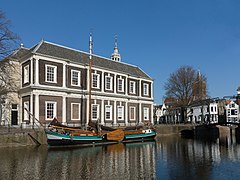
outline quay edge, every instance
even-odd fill
[[[26,146],[30,146],[43,145],[47,145],[47,141],[44,129],[28,129],[12,128],[0,127],[0,148],[3,147],[11,147]]]

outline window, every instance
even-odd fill
[[[110,105],[106,105],[105,108],[105,119],[108,120],[112,120],[112,106]]]
[[[92,120],[97,120],[99,117],[99,105],[95,104],[92,104]]]
[[[135,120],[135,112],[136,114],[135,109],[137,108],[133,107],[130,107],[130,120]]]
[[[46,120],[52,120],[55,116],[56,118],[56,111],[57,113],[56,104],[58,103],[54,102],[50,102],[46,101],[45,104],[45,111],[46,109],[45,113],[46,111],[45,117],[46,115]]]
[[[235,109],[231,109],[231,115],[237,115],[235,114],[236,110]]]
[[[213,112],[213,107],[211,107],[211,112]]]
[[[136,82],[134,81],[130,81],[130,92],[131,94],[135,94],[135,86]]]
[[[80,86],[80,71],[72,70],[71,71],[71,85],[74,86]]]
[[[57,81],[57,67],[55,66],[50,65],[46,65],[45,68],[46,72],[45,81],[47,82],[56,83]]]
[[[24,120],[27,121],[29,120],[29,101],[25,101],[24,104]]]
[[[71,119],[74,120],[80,120],[80,103],[71,103]]]
[[[149,120],[149,108],[144,107],[144,120]]]
[[[145,83],[143,85],[143,95],[147,96],[148,94],[149,96],[149,84]]]
[[[118,106],[117,109],[118,120],[123,120],[124,118],[124,106]]]
[[[100,82],[99,80],[100,76],[99,74],[92,74],[92,88],[99,88],[100,84],[99,86]]]
[[[23,83],[26,84],[24,83],[29,83],[29,65],[26,65],[24,68],[24,78]]]
[[[105,79],[105,89],[108,90],[112,90],[112,77],[110,76],[106,76]]]
[[[119,92],[123,92],[124,90],[124,79],[118,78],[118,90]]]

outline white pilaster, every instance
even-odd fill
[[[104,92],[105,83],[104,72],[105,71],[102,71],[101,82],[101,92]]]
[[[124,86],[125,90],[125,95],[128,95],[128,77],[126,77],[125,82],[125,88]]]
[[[139,97],[143,96],[140,94],[142,93],[141,91],[142,87],[141,89],[142,85],[142,81],[140,79],[139,82]]]
[[[153,104],[151,104],[151,113],[150,117],[152,125],[154,123],[153,116]]]
[[[117,77],[118,76],[114,75],[113,80],[114,80],[114,84],[113,89],[114,87],[114,92],[116,95],[117,90],[116,92],[117,86]]]
[[[89,122],[89,96],[86,96],[86,105],[87,103],[86,110],[86,126]],[[87,88],[88,88],[88,87],[87,86]]]
[[[104,100],[101,100],[101,109],[100,113],[101,119],[101,123],[103,126],[104,122]]]
[[[113,120],[113,124],[116,125],[117,123],[117,104],[115,100],[114,102],[114,110],[113,108],[114,113],[113,117],[114,119]]]
[[[39,93],[35,94],[35,101],[34,104],[35,102],[34,106],[35,111],[34,115],[35,113],[35,117],[39,122],[39,94],[37,94]],[[38,123],[36,120],[35,123]]]
[[[32,116],[33,114],[33,106],[34,108],[33,103],[33,94],[31,91],[30,96],[30,112]],[[33,118],[34,117],[30,116],[30,124],[34,123],[33,122]]]
[[[33,58],[30,59],[30,63],[31,69],[30,67],[31,71],[31,76],[30,74],[31,77],[30,82],[31,80],[30,84],[33,85]]]
[[[22,106],[22,95],[19,100],[19,105],[18,109],[19,115],[19,122],[20,126],[23,121],[22,116],[22,112],[23,114],[24,110]]]
[[[66,96],[62,96],[62,123],[65,124],[66,124]]]
[[[125,109],[125,125],[128,125],[128,113],[129,109],[128,106],[128,102],[126,102]]]
[[[35,85],[38,86],[39,84],[39,60],[40,59],[36,58],[35,65]]]
[[[63,62],[63,88],[66,88],[66,63],[67,65],[66,61],[64,64]],[[70,78],[71,78],[71,77],[70,76]]]
[[[139,103],[139,123],[143,122],[142,117],[142,105],[143,104]]]
[[[153,82],[151,82],[150,87],[151,87],[149,93],[151,93],[151,99],[153,99]]]

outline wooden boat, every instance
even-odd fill
[[[155,138],[157,134],[155,130],[156,129],[151,128],[143,129],[145,128],[138,130],[125,130],[124,132],[125,136],[124,137],[123,142],[130,142],[145,141],[154,140],[154,138]]]
[[[93,129],[95,128],[90,127],[89,130],[85,130],[75,127],[70,127],[63,125],[54,118],[52,122],[49,124],[48,129],[45,130],[46,136],[47,134],[47,139],[48,145],[52,146],[56,146],[77,145],[87,146],[92,145],[96,145],[111,144],[121,142],[124,138],[124,131],[121,129],[111,129],[111,131],[106,131],[98,132]]]
[[[122,142],[127,143],[125,142],[130,142],[145,141],[152,140],[155,138],[156,134],[155,130],[150,128],[148,129],[128,127],[126,128],[120,128],[116,129],[109,127],[105,126],[105,130],[100,130],[95,128],[98,127],[102,127],[95,124],[91,123],[90,130],[83,130],[79,128],[74,127],[70,127],[63,125],[56,120],[58,119],[54,119],[49,125],[48,129],[44,131],[46,132],[48,145],[53,146],[58,146],[75,145],[86,146],[97,145],[110,144]]]

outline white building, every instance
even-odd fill
[[[18,52],[22,55],[18,58],[21,66],[21,85],[19,93],[19,101],[17,108],[19,112],[18,123],[34,124],[35,119],[28,113],[35,115],[33,116],[43,124],[48,124],[55,116],[62,124],[88,124],[89,120],[93,121],[97,121],[102,124],[109,125],[133,125],[141,123],[153,123],[153,79],[137,66],[128,64],[121,61],[121,57],[118,51],[116,42],[111,59],[94,55],[92,55],[92,67],[90,71],[89,53],[45,41],[41,41],[31,48],[20,48]]]
[[[197,104],[191,106],[193,107],[189,108],[188,107],[187,113],[188,111],[188,121],[194,123],[217,123],[218,121],[218,113],[217,102],[213,101],[214,102],[208,102],[210,103],[205,102],[201,102]]]
[[[166,112],[166,108],[165,104],[161,105],[155,105],[154,108],[154,113],[155,119],[154,117],[155,123],[159,124],[161,122],[165,119]]]
[[[235,123],[239,123],[239,105],[237,105],[234,101],[230,100],[225,101],[227,102],[227,104],[225,108],[226,108],[226,121],[229,122]]]

